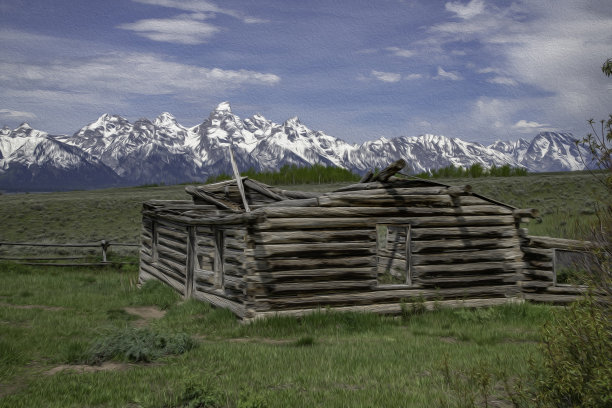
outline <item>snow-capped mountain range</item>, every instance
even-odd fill
[[[410,168],[403,171],[416,173],[450,165],[467,167],[474,163],[481,163],[484,167],[507,165],[524,167],[533,172],[582,170],[584,165],[579,156],[588,157],[588,151],[577,147],[570,133],[541,132],[530,142],[524,139],[513,142],[498,141],[488,146],[445,136],[427,134],[415,137],[382,138],[360,144],[351,144],[322,132],[311,130],[294,117],[279,125],[259,115],[242,120],[232,112],[229,103],[223,102],[199,125],[189,128],[180,125],[170,113],[163,113],[153,121],[141,119],[131,123],[121,116],[105,114],[71,136],[55,136],[33,129],[26,123],[13,130],[7,127],[0,130],[0,189],[21,191],[52,190],[160,183],[171,184],[190,181],[205,181],[208,176],[223,173],[231,173],[228,149],[231,144],[239,169],[274,170],[286,164],[306,165],[317,164],[342,167],[361,174],[376,167],[381,168],[400,158],[405,159]]]

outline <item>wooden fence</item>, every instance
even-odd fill
[[[110,246],[123,247],[139,247],[141,244],[119,243],[102,240],[97,243],[65,243],[61,244],[49,243],[7,242],[0,242],[0,249],[4,246],[39,247],[62,248],[101,248],[101,261],[97,262],[56,262],[59,261],[84,260],[90,260],[91,256],[80,255],[70,256],[22,256],[20,257],[0,255],[0,260],[6,260],[15,261],[22,264],[29,265],[56,266],[101,266],[131,264],[137,264],[137,262],[125,262],[109,261],[107,256]]]

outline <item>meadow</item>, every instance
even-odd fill
[[[170,289],[154,282],[136,289],[136,270],[44,269],[0,262],[0,407],[68,407],[72,406],[137,407],[342,407],[347,406],[430,407],[481,406],[486,399],[488,406],[512,406],[517,378],[527,376],[530,369],[529,360],[538,358],[539,327],[555,313],[551,307],[523,304],[488,309],[466,310],[408,311],[398,318],[366,314],[343,314],[323,311],[303,318],[273,318],[246,325],[238,322],[231,313],[193,300],[183,301]],[[156,347],[169,352],[156,354]]]
[[[565,311],[548,306],[523,304],[473,310],[440,309],[425,313],[418,308],[408,308],[398,317],[323,311],[303,318],[273,318],[243,325],[230,313],[193,300],[184,301],[168,288],[154,282],[137,289],[137,266],[125,265],[122,269],[44,268],[0,262],[0,407],[69,406],[140,407],[342,407],[346,406],[431,407],[507,407],[530,406],[524,391],[534,385],[527,382],[541,358],[542,325]],[[61,193],[0,195],[0,241],[58,242],[90,242],[102,239],[138,243],[141,203],[148,199],[188,199],[183,186],[150,186],[118,189]],[[440,179],[444,184],[471,184],[475,192],[521,208],[539,207],[542,221],[529,224],[530,233],[571,238],[587,238],[590,225],[596,221],[597,202],[611,202],[604,189],[587,173],[529,175],[514,178]],[[341,185],[312,184],[287,187],[298,190],[333,190]],[[116,253],[136,259],[130,248]],[[0,254],[11,252],[0,246]]]

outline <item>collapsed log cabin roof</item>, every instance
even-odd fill
[[[357,183],[345,186],[328,193],[295,191],[276,188],[247,177],[241,177],[245,198],[236,179],[211,184],[185,187],[186,193],[192,196],[193,205],[183,201],[151,200],[145,203],[145,212],[156,213],[190,224],[236,224],[251,223],[263,220],[266,216],[265,207],[292,207],[296,208],[303,207],[334,207],[351,206],[350,200],[367,196],[381,205],[391,207],[395,206],[393,202],[385,202],[384,198],[399,193],[431,196],[431,206],[436,206],[439,199],[434,196],[445,195],[449,197],[449,202],[443,202],[444,206],[454,207],[459,196],[468,195],[511,210],[517,218],[523,217],[530,218],[537,216],[537,211],[533,209],[520,210],[515,207],[472,192],[471,185],[453,186],[434,181],[401,174],[396,176],[405,165],[404,160],[398,160],[375,175],[372,171],[368,173]],[[249,205],[245,209],[245,200]]]

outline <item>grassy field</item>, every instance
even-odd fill
[[[304,318],[275,318],[247,325],[241,324],[228,312],[197,301],[182,301],[167,287],[150,283],[141,290],[135,289],[136,271],[39,269],[0,262],[0,407],[7,407],[127,407],[347,407],[440,407],[483,406],[486,397],[488,406],[513,406],[504,388],[516,386],[516,378],[528,375],[530,358],[538,360],[539,327],[556,312],[552,308],[527,304],[476,310],[441,310],[425,313],[407,313],[400,319],[367,314],[320,313]],[[180,332],[191,346],[178,348],[177,354],[154,358],[153,347],[168,346]],[[100,349],[108,351],[121,341],[123,347],[107,353],[113,361],[104,363]],[[158,337],[154,343],[145,343],[152,333]],[[82,365],[93,360],[100,365]]]

